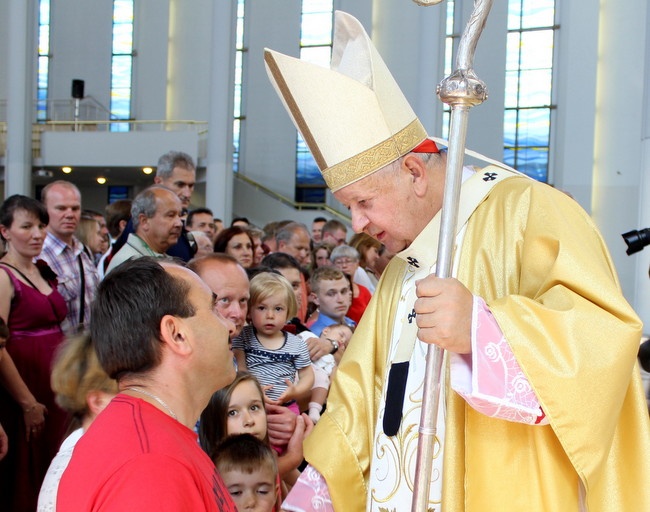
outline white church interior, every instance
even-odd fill
[[[452,71],[459,38],[475,2],[471,0],[449,0],[426,8],[407,0],[0,0],[0,189],[4,197],[17,193],[36,196],[42,186],[55,179],[71,180],[82,190],[83,207],[102,210],[110,200],[134,196],[151,182],[158,156],[172,149],[188,152],[199,165],[193,206],[207,206],[228,225],[232,217],[245,216],[260,228],[270,221],[289,218],[308,223],[317,215],[347,220],[346,213],[327,191],[267,77],[262,60],[265,47],[328,66],[334,10],[345,10],[361,20],[431,137],[447,137],[449,113],[435,95],[436,84]],[[488,87],[488,101],[470,111],[467,147],[568,192],[593,217],[609,248],[625,294],[647,326],[650,322],[650,248],[628,256],[621,233],[650,227],[650,9],[646,0],[571,0],[496,0],[478,46],[473,68]]]

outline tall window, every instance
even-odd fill
[[[245,0],[237,0],[237,7],[236,32],[236,49],[234,95],[234,103],[233,110],[234,114],[233,129],[233,168],[234,172],[238,172],[239,166],[241,124],[244,119],[242,112],[242,78],[243,60],[244,54],[247,50],[244,46],[244,24]]]
[[[455,15],[455,0],[447,0],[446,25],[445,49],[444,70],[444,76],[448,78],[454,70],[455,66],[455,57],[460,36],[458,32],[455,28],[456,24]],[[444,103],[443,111],[442,134],[442,138],[448,139],[450,126],[451,114],[451,107]]]
[[[554,22],[555,14],[555,0],[509,0],[508,9],[508,27],[506,65],[505,105],[504,126],[504,162],[532,177],[543,182],[548,181],[551,118],[554,107],[552,103],[552,73],[554,34],[557,27]]]
[[[331,58],[333,19],[333,0],[302,0],[302,9],[300,47],[300,59],[329,68]],[[299,202],[321,203],[325,201],[325,194],[326,186],[321,174],[302,137],[298,134],[296,158],[296,188],[295,199]]]
[[[50,0],[39,0],[38,54],[37,89],[37,121],[46,121],[48,117],[48,110],[47,106],[48,94],[49,63],[50,59]]]
[[[133,0],[114,0],[113,7],[113,36],[111,70],[111,95],[110,106],[111,118],[115,120],[127,120],[131,118],[132,73],[133,59],[133,15],[134,11]],[[113,123],[110,131],[129,131],[129,123]]]

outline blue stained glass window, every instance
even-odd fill
[[[133,69],[133,40],[134,4],[133,0],[113,0],[113,9],[112,49],[110,111],[112,120],[127,120],[131,118],[132,73]],[[111,131],[129,131],[129,123],[111,123]]]
[[[555,10],[555,0],[509,0],[508,9],[508,30],[506,56],[505,104],[504,123],[504,162],[540,181],[548,181],[550,142],[551,118],[554,107],[552,103],[552,82],[554,33],[557,28],[554,24]]]
[[[37,121],[45,121],[48,117],[48,96],[50,48],[50,0],[39,0],[38,29],[38,57],[37,80],[37,104],[36,109]]]
[[[244,45],[244,32],[245,0],[237,0],[237,7],[236,32],[235,37],[236,43],[235,66],[234,89],[233,114],[234,119],[233,124],[233,171],[238,173],[240,161],[240,143],[242,124],[244,120],[244,115],[242,111],[242,91],[244,56],[246,49]]]
[[[300,59],[328,68],[331,58],[333,19],[333,0],[302,0],[301,36],[300,41]],[[301,202],[321,203],[325,201],[325,192],[326,186],[319,169],[301,135],[298,132],[296,150],[296,187],[295,200]]]

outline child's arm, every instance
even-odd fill
[[[246,362],[245,353],[243,350],[239,349],[235,349],[233,348],[232,350],[235,356],[237,363],[238,367],[238,371],[247,371],[247,367]]]
[[[298,370],[298,383],[293,383],[288,380],[285,381],[287,385],[286,389],[278,399],[278,403],[284,403],[292,400],[296,400],[300,397],[310,392],[314,381],[314,375],[311,363],[309,365]]]

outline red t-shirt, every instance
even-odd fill
[[[147,510],[166,511],[217,511],[236,512],[236,508],[212,462],[199,446],[196,433],[143,400],[125,395],[118,395],[94,421],[75,447],[71,460],[61,479],[57,500],[58,512]]]

